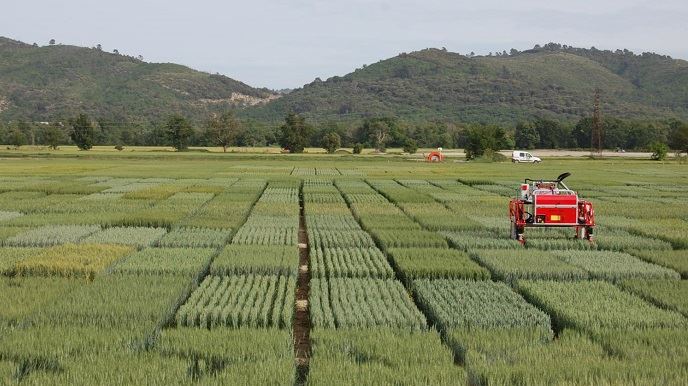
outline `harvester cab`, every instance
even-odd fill
[[[526,179],[520,186],[517,197],[509,201],[509,216],[511,224],[511,238],[519,240],[521,243],[525,243],[525,227],[570,227],[575,228],[575,237],[580,239],[593,240],[593,230],[595,226],[594,211],[592,203],[580,199],[575,191],[569,189],[563,180],[572,174],[567,172],[560,175],[554,180],[540,180]]]

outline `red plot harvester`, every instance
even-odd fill
[[[511,237],[525,243],[524,231],[528,227],[575,227],[575,237],[592,241],[593,237],[593,231],[595,224],[594,211],[592,203],[579,199],[577,193],[566,186],[563,182],[571,173],[563,173],[554,180],[538,180],[526,179],[520,187],[517,197],[509,201],[509,215],[511,223]]]

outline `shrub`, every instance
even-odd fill
[[[363,145],[360,143],[355,143],[353,147],[353,154],[361,154],[363,149]]]
[[[200,326],[206,328],[225,327],[280,327],[285,328],[291,326],[294,303],[295,280],[292,276],[274,275],[243,275],[239,276],[207,276],[198,288],[191,295],[185,304],[180,307],[176,316],[177,326]]]
[[[392,248],[387,251],[391,256],[394,264],[406,279],[433,278],[450,278],[484,280],[491,278],[489,272],[470,259],[466,253],[454,249],[432,248]]]
[[[414,281],[413,287],[419,301],[429,318],[436,323],[445,331],[457,328],[539,328],[550,329],[550,321],[547,315],[530,304],[504,284],[487,281],[476,281],[439,279],[435,280],[422,279]]]
[[[659,142],[656,142],[651,145],[649,150],[652,152],[651,157],[652,160],[662,161],[665,160],[669,150],[667,145],[663,143]]]
[[[332,278],[328,280],[322,279],[311,279],[310,286],[310,303],[311,321],[315,327],[340,328],[354,327],[361,328],[367,328],[378,326],[418,330],[426,328],[426,322],[422,313],[418,310],[402,285],[396,280],[349,278]]]

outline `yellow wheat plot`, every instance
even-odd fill
[[[20,275],[30,275],[76,277],[85,277],[91,279],[97,274],[101,272],[117,260],[134,251],[135,247],[121,245],[99,244],[65,244],[48,248],[17,263],[16,272]]]

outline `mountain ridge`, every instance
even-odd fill
[[[62,119],[83,112],[96,117],[126,121],[132,118],[153,121],[163,119],[169,114],[178,113],[201,119],[212,112],[264,103],[280,96],[266,89],[257,89],[225,76],[210,74],[172,63],[149,63],[129,56],[106,52],[96,49],[65,45],[34,46],[7,38],[0,37],[0,113],[6,118],[44,120]]]
[[[627,50],[614,51],[576,48],[551,43],[531,50],[498,56],[468,56],[437,49],[429,49],[401,54],[358,69],[343,76],[335,76],[323,81],[318,79],[272,103],[247,110],[246,115],[260,119],[268,119],[293,111],[320,121],[356,119],[382,115],[395,115],[411,121],[436,120],[495,123],[509,123],[538,116],[572,122],[591,113],[595,89],[602,89],[603,109],[609,114],[640,119],[688,118],[688,62],[652,53],[636,55]]]
[[[400,54],[357,69],[347,74],[322,80],[318,78],[302,87],[284,92],[256,88],[222,75],[202,72],[175,63],[148,63],[136,58],[91,48],[63,45],[35,46],[0,36],[0,120],[20,119],[38,121],[63,120],[83,112],[94,118],[123,123],[138,122],[158,123],[173,113],[180,113],[197,122],[206,120],[210,114],[234,108],[240,117],[273,125],[281,121],[287,113],[296,112],[317,123],[339,122],[350,123],[373,117],[392,116],[412,122],[441,121],[447,122],[512,124],[535,117],[573,122],[591,114],[595,90],[601,90],[603,115],[640,120],[688,119],[688,61],[651,53],[636,54],[627,50],[610,50],[586,49],[551,43],[520,52],[516,50],[490,55],[466,55],[433,48]]]

